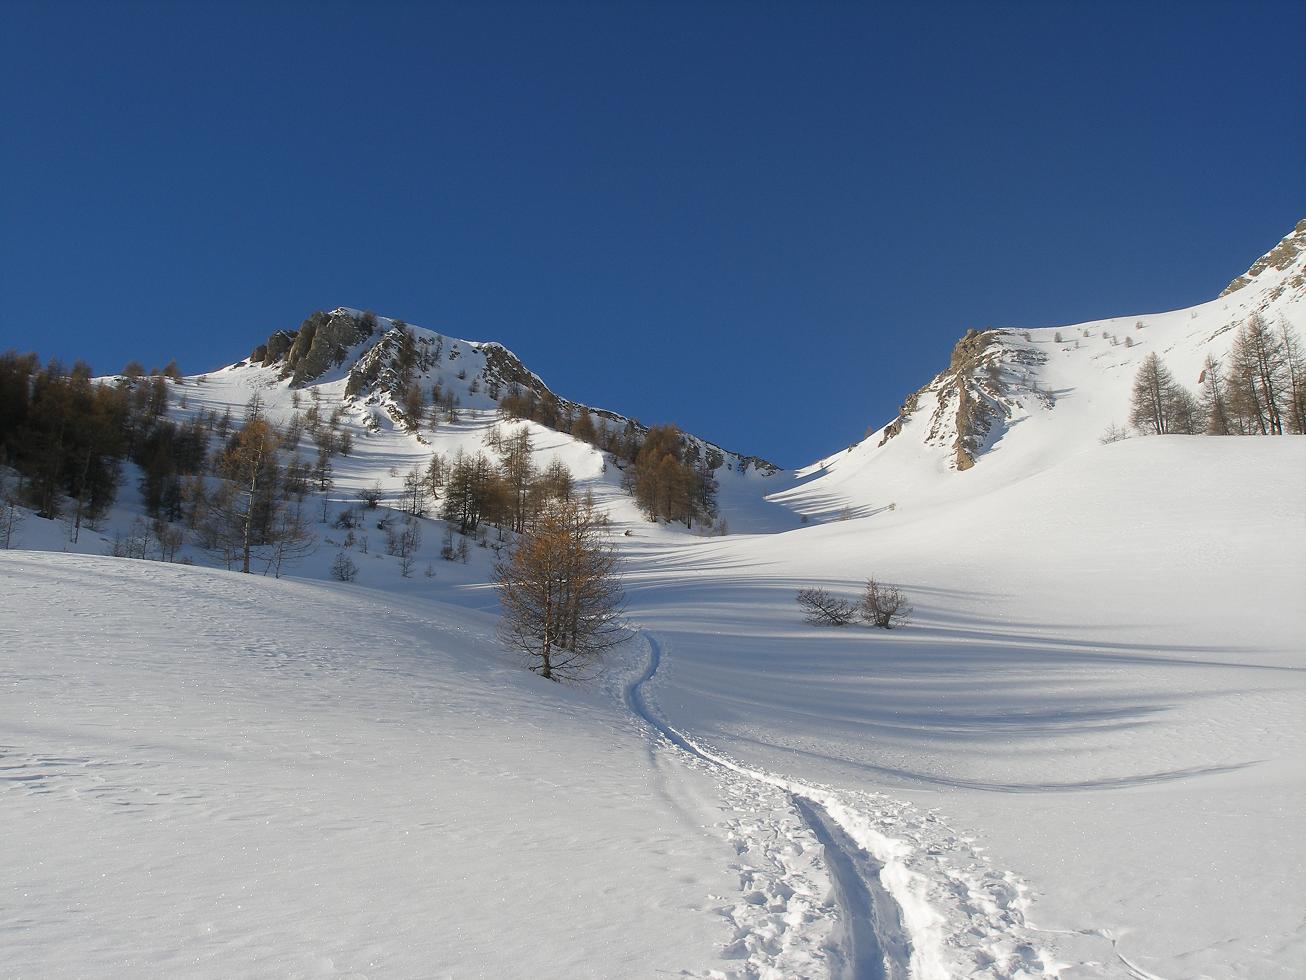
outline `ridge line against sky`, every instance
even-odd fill
[[[1161,5],[1018,3],[891,8],[839,4],[609,4],[283,5],[41,4],[20,0],[0,7],[0,270],[0,346],[89,361],[100,372],[173,358],[193,374],[239,359],[275,329],[292,329],[315,308],[365,307],[459,337],[502,342],[562,395],[652,422],[669,420],[722,445],[793,467],[828,454],[891,418],[902,398],[944,367],[953,342],[969,327],[1052,325],[1180,308],[1209,300],[1306,215],[1306,7],[1288,3]]]

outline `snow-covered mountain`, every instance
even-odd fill
[[[1038,329],[1008,328],[966,332],[955,346],[949,366],[905,399],[898,415],[858,443],[797,472],[802,485],[776,498],[804,513],[828,517],[846,507],[863,514],[910,501],[918,503],[974,495],[1020,479],[1098,445],[1108,428],[1127,429],[1131,384],[1145,356],[1156,352],[1181,384],[1196,392],[1206,356],[1225,359],[1238,328],[1253,314],[1263,315],[1275,330],[1280,322],[1306,334],[1306,220],[1213,300],[1188,309],[1120,317]]]
[[[1130,387],[1143,357],[1155,352],[1189,388],[1253,312],[1306,333],[1304,223],[1214,300],[1192,308],[1056,327],[967,332],[947,366],[861,443],[791,473],[689,437],[700,459],[714,453],[728,536],[646,521],[623,488],[615,455],[567,432],[581,412],[623,431],[627,418],[560,398],[509,351],[341,308],[271,336],[237,364],[169,385],[176,420],[240,414],[252,398],[279,424],[313,407],[353,437],[320,498],[322,549],[284,581],[102,557],[141,509],[130,478],[103,528],[71,543],[61,524],[29,515],[0,561],[0,825],[15,844],[0,855],[0,958],[15,975],[434,975],[957,978],[1296,978],[1306,957],[1306,848],[1295,819],[1306,807],[1306,564],[1306,438],[1161,436],[1102,442],[1128,419]],[[513,390],[551,404],[527,423],[539,465],[558,459],[612,516],[628,597],[631,638],[586,690],[560,689],[522,671],[495,640],[490,548],[473,547],[467,564],[439,560],[443,522],[425,517],[415,576],[404,573],[370,522],[348,538],[331,520],[376,482],[396,504],[406,471],[441,453],[482,450]],[[793,600],[796,588],[817,585],[851,597],[870,575],[900,586],[916,607],[907,630],[833,629],[805,624]],[[446,400],[433,425],[412,415],[411,386]],[[347,551],[360,567],[354,583],[330,581],[329,557]]]
[[[518,394],[549,403],[557,420],[552,427],[571,431],[574,420],[587,413],[595,426],[642,436],[648,429],[643,423],[610,410],[586,405],[556,394],[511,351],[499,343],[468,341],[356,309],[338,308],[328,313],[314,312],[297,331],[276,331],[248,357],[225,370],[269,369],[294,389],[320,382],[336,380],[344,372],[346,403],[359,409],[355,419],[374,433],[388,424],[420,432],[425,418],[415,416],[403,402],[414,385],[428,401],[433,390],[446,394],[457,408],[484,412],[497,410],[506,395]],[[728,471],[775,473],[778,467],[764,459],[732,452],[690,433],[684,435],[690,454],[707,459],[714,470],[724,465]]]

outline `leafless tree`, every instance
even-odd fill
[[[1199,380],[1201,395],[1201,405],[1207,421],[1206,433],[1213,435],[1228,435],[1234,432],[1227,401],[1225,381],[1218,361],[1208,353]]]
[[[1107,427],[1099,437],[1099,442],[1104,445],[1122,441],[1128,438],[1128,431],[1113,422]]]
[[[822,588],[811,587],[798,590],[796,599],[803,611],[807,622],[816,625],[844,626],[852,623],[858,613],[858,608],[855,603],[835,595]]]
[[[1259,315],[1253,315],[1237,333],[1229,354],[1230,406],[1249,431],[1278,436],[1283,433],[1283,412],[1290,385],[1287,357],[1280,343]]]
[[[0,537],[6,550],[10,549],[14,542],[14,536],[22,525],[25,517],[24,513],[18,504],[16,496],[10,493],[7,486],[0,485]]]
[[[331,572],[334,578],[342,582],[351,582],[356,579],[358,572],[357,566],[344,551],[340,551],[332,563]]]
[[[153,535],[158,548],[160,560],[166,562],[174,562],[184,541],[184,534],[182,530],[161,519],[155,519],[153,527]]]
[[[1160,358],[1153,352],[1146,356],[1135,378],[1132,393],[1130,421],[1139,431],[1157,434],[1195,434],[1203,431],[1204,423],[1197,401],[1188,390],[1176,382]]]
[[[529,668],[552,680],[581,677],[598,662],[603,653],[624,639],[621,615],[624,602],[616,552],[603,534],[605,523],[589,503],[578,501],[554,501],[539,515],[529,532],[522,535],[508,557],[496,564],[494,576],[502,607],[500,635],[506,643],[523,654]]]
[[[880,583],[872,577],[868,581],[862,600],[860,613],[864,621],[877,628],[892,629],[904,625],[908,620],[913,610],[906,598],[896,586]]]
[[[424,516],[427,510],[429,495],[428,485],[425,475],[420,468],[415,467],[404,475],[402,505],[406,514],[417,516]]]
[[[1279,332],[1288,384],[1287,410],[1286,414],[1290,430],[1296,433],[1306,433],[1306,351],[1299,336],[1285,321],[1281,320]]]
[[[265,573],[270,570],[278,579],[284,566],[291,565],[316,551],[318,544],[317,536],[312,532],[299,507],[281,507],[273,518],[267,542],[261,551],[266,564]]]

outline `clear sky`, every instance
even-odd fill
[[[0,0],[0,346],[86,360],[106,374],[133,358],[200,373],[240,358],[274,329],[294,327],[315,308],[360,306],[469,339],[499,339],[564,395],[653,421],[671,421],[730,447],[794,466],[839,448],[891,418],[902,397],[944,366],[953,341],[968,327],[1053,324],[1185,306],[1210,298],[1306,215],[1306,3],[624,4],[372,4],[32,3]]]

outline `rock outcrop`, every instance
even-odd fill
[[[281,376],[298,386],[317,380],[330,369],[344,365],[351,348],[371,336],[375,327],[375,317],[360,316],[342,308],[328,313],[318,310],[305,319],[297,331],[277,331],[252,352],[249,361],[267,367],[282,363]]]
[[[1296,224],[1293,231],[1279,242],[1274,248],[1261,257],[1243,274],[1234,279],[1218,296],[1222,298],[1249,285],[1271,270],[1291,273],[1269,291],[1264,299],[1264,305],[1276,300],[1287,291],[1306,287],[1306,266],[1299,261],[1306,252],[1306,217]]]
[[[1053,396],[1039,387],[1027,369],[1046,360],[1046,356],[1020,340],[1021,335],[1011,330],[971,330],[958,341],[951,355],[949,367],[905,400],[897,417],[884,428],[880,446],[901,434],[906,423],[920,411],[930,411],[925,443],[945,448],[951,453],[950,465],[959,472],[972,468],[986,448],[996,439],[998,429],[1027,398],[1051,406]]]

